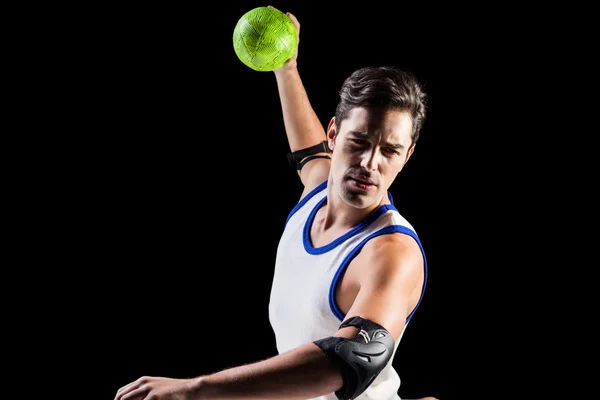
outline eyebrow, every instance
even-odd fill
[[[385,145],[392,148],[401,150],[405,148],[405,146],[399,143],[396,143],[386,142]],[[367,136],[367,132],[352,130],[348,133],[354,136],[364,137]]]

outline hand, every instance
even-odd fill
[[[295,26],[298,38],[298,44],[295,52],[293,56],[288,60],[286,62],[283,66],[275,70],[275,72],[282,70],[287,70],[296,68],[297,64],[298,50],[300,38],[300,24],[295,16],[292,13],[288,12],[285,14],[291,19]],[[272,7],[273,6],[267,6]]]
[[[115,396],[115,400],[143,400],[147,399],[160,400],[190,400],[193,388],[193,379],[177,379],[158,377],[150,377],[144,376],[129,384],[120,388]]]

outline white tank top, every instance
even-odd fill
[[[419,245],[423,254],[424,262],[424,280],[421,298],[406,320],[407,324],[421,302],[427,280],[427,266],[422,245],[412,226],[402,217],[394,206],[391,194],[389,196],[392,204],[383,205],[365,220],[346,233],[325,246],[314,248],[310,242],[310,229],[317,211],[326,201],[327,180],[304,197],[292,210],[288,216],[283,233],[278,246],[269,306],[269,317],[275,336],[277,350],[280,354],[295,348],[333,335],[345,317],[337,306],[334,299],[335,287],[339,277],[349,263],[367,241],[378,235],[398,232],[413,237]],[[399,400],[398,390],[400,386],[400,379],[392,364],[400,340],[397,340],[392,358],[374,381],[356,400]],[[332,393],[312,400],[337,400],[336,394]]]

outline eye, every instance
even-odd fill
[[[366,140],[362,139],[349,139],[353,144],[361,146],[366,144],[367,142]]]
[[[383,152],[388,155],[398,155],[399,153],[399,152],[392,148],[383,148],[382,151]]]

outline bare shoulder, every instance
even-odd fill
[[[377,276],[381,279],[386,280],[394,278],[416,282],[423,272],[424,259],[420,248],[415,239],[406,234],[398,233],[392,233],[378,236],[368,241],[360,252],[361,263],[367,267],[368,272],[367,276],[372,277]]]
[[[346,284],[346,288],[358,287],[357,293],[352,299],[347,315],[360,315],[366,318],[379,323],[391,332],[395,340],[399,339],[406,325],[406,321],[411,311],[415,309],[421,294],[424,280],[424,260],[418,243],[410,236],[400,233],[391,233],[372,238],[368,241],[348,267],[347,274],[342,281],[342,285]],[[347,299],[340,295],[341,300],[347,303]]]

